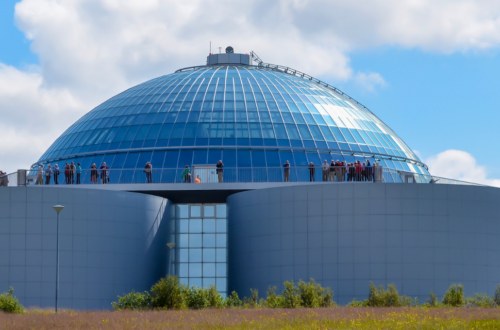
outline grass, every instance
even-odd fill
[[[0,329],[102,329],[223,329],[411,329],[500,329],[500,309],[470,308],[377,308],[336,307],[338,308],[296,309],[240,309],[185,311],[105,312],[86,312],[64,311],[56,315],[53,311],[41,310],[33,310],[21,315],[0,313]]]

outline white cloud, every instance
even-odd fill
[[[476,159],[470,154],[464,151],[456,150],[447,150],[427,159],[425,163],[429,166],[429,170],[431,174],[436,176],[487,185],[500,187],[500,179],[496,179],[488,178],[488,174],[486,168],[477,164]]]
[[[20,160],[7,163],[8,170],[27,166],[41,155],[59,134],[80,116],[108,98],[142,81],[172,72],[181,67],[204,64],[210,40],[216,53],[218,46],[232,45],[238,52],[256,51],[265,62],[287,65],[329,81],[353,80],[368,90],[373,90],[386,84],[382,76],[375,72],[353,72],[349,62],[349,55],[351,51],[388,45],[447,53],[456,51],[479,50],[497,47],[500,41],[500,3],[495,1],[449,0],[436,1],[426,0],[391,1],[383,0],[360,1],[322,0],[239,1],[229,0],[23,0],[16,5],[15,17],[18,26],[32,42],[31,48],[39,57],[41,65],[30,71],[23,71],[4,65],[0,66],[0,110],[2,114],[1,133],[13,151],[8,158]],[[2,166],[6,167],[6,148],[1,148]]]
[[[364,88],[366,90],[372,92],[377,88],[375,87],[382,87],[386,86],[386,83],[382,76],[378,73],[369,72],[369,73],[358,72],[354,78],[357,84]]]
[[[71,125],[85,109],[80,102],[73,98],[68,90],[55,88],[47,89],[42,86],[43,78],[37,71],[29,72],[24,72],[0,63],[0,135],[3,142],[0,148],[1,170],[11,172],[18,169],[29,167],[58,136],[60,132]]]

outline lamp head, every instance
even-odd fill
[[[63,207],[65,206],[60,205],[57,205],[53,206],[53,209],[58,213],[65,208]]]
[[[167,243],[167,246],[171,249],[175,247],[175,243]]]

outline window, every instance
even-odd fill
[[[191,285],[208,287],[210,284],[217,285],[218,291],[225,296],[227,295],[227,229],[226,208],[226,204],[177,204],[175,207],[175,219],[176,223],[175,230],[173,234],[176,245],[174,249],[172,264],[172,272],[179,276],[181,283]]]

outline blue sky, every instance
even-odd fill
[[[30,64],[38,64],[38,57],[30,51],[30,42],[25,38],[24,33],[17,28],[15,24],[14,9],[16,0],[2,0],[0,3],[0,50],[0,62],[18,67],[23,67]]]
[[[500,59],[497,51],[473,52],[446,54],[434,54],[415,49],[408,50],[395,47],[383,47],[383,48],[351,54],[352,66],[360,71],[375,71],[383,76],[387,84],[373,92],[366,92],[350,84],[345,84],[345,91],[352,94],[361,102],[366,105],[400,135],[411,148],[417,150],[424,159],[448,149],[464,150],[474,156],[480,164],[487,166],[490,173],[496,177],[500,177],[500,155],[494,152],[498,133],[500,94],[498,90],[498,78],[500,74]]]
[[[415,2],[403,1],[391,5],[381,0],[365,2],[363,6],[335,0],[304,1],[293,5],[286,1],[271,5],[265,1],[220,3],[214,0],[196,0],[189,6],[177,2],[154,0],[132,0],[125,2],[113,0],[2,0],[0,4],[0,87],[0,108],[3,119],[3,138],[12,141],[12,147],[0,150],[0,168],[9,171],[32,164],[68,126],[86,112],[115,94],[142,81],[172,72],[177,68],[202,64],[210,40],[214,47],[232,45],[240,52],[255,50],[264,61],[291,66],[333,84],[365,105],[384,121],[429,164],[434,174],[491,184],[500,184],[500,157],[494,152],[500,115],[497,109],[499,98],[497,83],[500,73],[498,49],[500,44],[500,5],[482,1],[444,0],[438,4],[423,0],[415,7]],[[262,5],[267,8],[267,14],[262,13]]]

